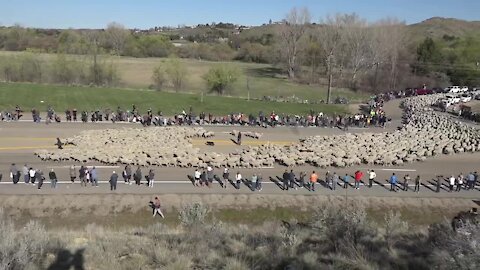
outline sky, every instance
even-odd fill
[[[27,27],[50,28],[104,28],[109,22],[118,22],[129,28],[147,29],[156,26],[170,26],[203,24],[214,22],[229,22],[245,25],[260,25],[270,20],[279,21],[294,7],[307,7],[312,15],[312,21],[319,21],[327,15],[338,13],[356,13],[372,22],[385,17],[395,17],[409,24],[419,22],[435,16],[471,20],[480,20],[480,0],[295,0],[158,0],[0,0],[0,25],[7,26],[18,24]]]

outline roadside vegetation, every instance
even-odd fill
[[[82,229],[48,228],[37,222],[31,222],[22,230],[16,228],[10,218],[3,216],[0,220],[2,227],[0,242],[0,269],[67,269],[72,266],[87,269],[283,269],[441,269],[477,269],[479,264],[479,251],[475,244],[480,240],[479,225],[477,220],[463,223],[462,230],[452,230],[450,222],[446,221],[430,225],[427,230],[418,230],[405,221],[399,213],[387,212],[380,223],[373,221],[362,207],[355,204],[340,205],[327,203],[317,210],[305,221],[289,220],[268,221],[258,225],[247,225],[228,223],[213,219],[206,219],[210,210],[201,204],[187,205],[178,213],[179,225],[170,226],[162,224],[159,218],[157,224],[140,227],[115,229],[91,224]]]

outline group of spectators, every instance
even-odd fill
[[[141,114],[134,104],[130,110],[124,110],[119,107],[115,110],[105,109],[107,110],[83,111],[80,112],[75,108],[65,110],[65,121],[70,122],[104,122],[102,121],[121,122],[140,123],[145,126],[201,125],[242,125],[268,127],[283,126],[291,126],[338,127],[347,128],[350,126],[362,127],[383,126],[389,121],[383,109],[383,99],[376,97],[369,102],[367,110],[363,113],[347,114],[327,115],[321,112],[310,111],[307,115],[300,115],[278,114],[273,110],[269,115],[261,111],[256,115],[252,114],[247,115],[242,113],[232,113],[222,116],[216,116],[210,113],[201,112],[199,115],[193,114],[193,109],[191,106],[188,112],[184,110],[180,113],[171,117],[165,116],[161,110],[154,114],[152,109],[147,110],[145,114]],[[17,105],[14,112],[4,112],[0,113],[0,119],[3,121],[15,121],[21,119],[23,111]],[[62,122],[60,115],[59,116],[50,105],[47,109],[45,123]],[[41,117],[38,109],[34,108],[31,111],[33,121],[37,123],[41,122]]]
[[[365,175],[360,169],[351,174],[340,175],[335,172],[326,171],[324,178],[320,180],[319,175],[314,171],[308,175],[304,170],[296,174],[293,170],[285,170],[281,177],[270,177],[269,180],[284,190],[303,188],[313,192],[318,184],[333,191],[340,187],[346,189],[350,186],[358,190],[362,185],[371,189],[374,185],[385,186],[377,180],[377,173],[373,170],[368,170]],[[435,192],[439,192],[442,188],[450,192],[475,189],[478,181],[478,172],[470,172],[465,175],[461,173],[457,176],[451,175],[450,177],[438,176],[432,181],[424,182],[419,174],[414,179],[408,174],[403,175],[401,180],[394,172],[388,180],[391,192],[408,191],[413,188],[413,192],[419,192],[421,185],[426,186],[429,182]],[[244,177],[238,170],[232,179],[229,168],[222,168],[221,177],[216,175],[212,166],[208,166],[204,169],[197,168],[189,178],[195,187],[212,187],[216,181],[224,189],[230,185],[239,190],[243,184],[253,191],[262,191],[263,176],[254,172],[251,177]],[[10,178],[15,185],[23,178],[25,184],[37,185],[40,190],[46,178],[42,170],[30,167],[26,164],[21,168],[17,168],[16,164],[11,164],[10,171]],[[142,168],[138,166],[134,172],[130,165],[126,165],[121,173],[124,183],[130,185],[134,184],[139,186],[145,184],[152,189],[155,179],[155,174],[152,168],[143,176]],[[70,183],[74,183],[78,179],[82,187],[89,185],[98,187],[98,174],[95,166],[89,168],[83,165],[78,168],[72,164],[69,168]],[[115,191],[120,177],[114,170],[109,178],[110,190]],[[58,180],[55,170],[51,168],[48,177],[52,188],[56,188]]]

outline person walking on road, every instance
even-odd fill
[[[436,191],[434,192],[439,193],[441,188],[441,184],[443,180],[443,175],[438,175],[436,179]]]
[[[315,172],[314,170],[311,175],[309,179],[310,183],[310,190],[314,192],[315,190],[315,184],[316,184],[318,180],[318,176]]]
[[[391,186],[390,191],[395,192],[396,192],[396,188],[398,180],[398,179],[394,172],[390,178],[390,184]]]
[[[454,188],[456,180],[455,176],[454,175],[451,175],[450,179],[449,177],[449,192],[452,192]]]
[[[82,165],[79,170],[79,178],[81,182],[81,186],[84,187],[86,187],[86,178],[85,167]]]
[[[376,174],[374,170],[370,170],[372,171],[368,171],[369,179],[369,188],[372,188],[373,184],[374,180],[375,182]]]
[[[421,178],[420,175],[417,175],[416,179],[415,177],[415,187],[414,192],[417,192],[418,193],[420,189],[421,182]]]
[[[110,187],[111,191],[115,191],[117,186],[118,176],[118,174],[114,171],[113,171],[111,176],[110,177],[109,184],[110,182]]]
[[[409,187],[409,183],[411,179],[409,175],[410,174],[407,174],[404,176],[403,191],[408,191]]]
[[[282,176],[283,184],[283,190],[287,190],[288,192],[289,186],[288,182],[289,180],[289,174],[287,170],[285,170]]]
[[[241,145],[242,141],[242,134],[239,130],[237,137],[237,144],[240,145]]]
[[[56,188],[57,181],[57,177],[55,172],[53,168],[52,168],[50,172],[49,173],[49,177],[51,184],[51,188]]]
[[[359,190],[357,189],[359,189],[361,180],[363,176],[363,172],[359,171],[356,171],[355,174],[355,189]]]
[[[163,218],[165,218],[165,217],[162,211],[161,210],[161,203],[159,198],[157,197],[155,197],[153,203],[153,217],[155,217],[157,213]]]
[[[16,167],[15,163],[12,163],[10,169],[10,177],[13,183],[13,184],[17,184],[18,180],[17,181],[19,173],[19,172],[17,168]]]

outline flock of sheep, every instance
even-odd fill
[[[95,161],[107,164],[128,164],[146,166],[205,167],[209,165],[216,167],[238,167],[249,168],[272,167],[276,164],[288,166],[297,166],[308,164],[319,167],[335,166],[344,167],[359,164],[397,165],[424,160],[429,157],[438,155],[480,151],[480,129],[456,121],[446,115],[435,112],[430,106],[444,95],[419,96],[405,99],[402,104],[404,112],[404,125],[395,132],[365,133],[308,137],[295,144],[285,145],[268,144],[240,149],[232,153],[203,152],[192,144],[192,138],[211,138],[214,134],[200,127],[181,127],[91,130],[84,131],[80,135],[64,140],[73,147],[49,151],[43,149],[35,154],[43,160],[84,162]],[[262,134],[242,132],[246,137],[259,138]],[[235,130],[232,134],[238,134]]]

